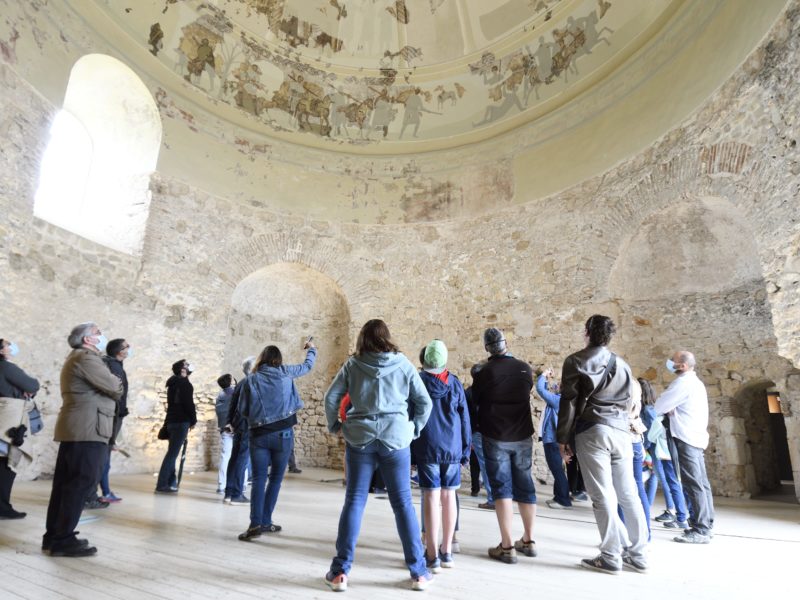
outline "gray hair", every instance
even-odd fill
[[[249,375],[256,361],[256,356],[250,356],[243,360],[242,365],[242,369],[245,376]]]
[[[85,322],[87,323],[82,323],[74,327],[71,331],[68,337],[68,343],[71,348],[81,348],[84,343],[83,341],[84,337],[90,336],[93,329],[99,327],[93,322]]]

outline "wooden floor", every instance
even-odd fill
[[[322,598],[332,596],[322,580],[332,556],[343,491],[335,472],[309,469],[285,480],[274,519],[284,530],[246,544],[235,537],[248,526],[248,507],[224,506],[215,491],[215,474],[188,475],[178,496],[153,495],[154,477],[144,475],[112,476],[113,490],[125,500],[104,510],[86,511],[79,529],[100,550],[96,556],[82,559],[52,558],[40,554],[40,544],[50,483],[46,481],[17,483],[13,495],[15,508],[29,512],[26,520],[0,522],[0,598],[59,599],[125,599]],[[590,506],[584,504],[571,511],[554,511],[543,505],[551,490],[542,489],[535,533],[540,556],[532,560],[521,555],[518,565],[505,565],[486,558],[486,549],[499,541],[494,512],[477,509],[480,498],[461,496],[461,554],[456,555],[456,568],[437,575],[426,595],[446,598],[598,599],[602,598],[693,599],[763,598],[779,592],[796,598],[800,552],[800,507],[792,503],[718,499],[715,540],[709,546],[686,546],[671,542],[671,533],[655,524],[650,553],[651,574],[627,572],[615,577],[578,568],[579,559],[597,554],[598,535]],[[407,598],[410,587],[388,500],[370,497],[347,594],[356,598]]]

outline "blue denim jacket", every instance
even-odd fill
[[[238,409],[240,413],[247,421],[250,429],[276,422],[295,414],[303,405],[293,380],[309,372],[315,363],[316,355],[316,348],[309,348],[304,363],[295,365],[284,365],[277,367],[262,365],[258,370],[247,377],[240,397]]]
[[[537,380],[536,387],[537,394],[546,402],[546,406],[543,417],[541,426],[540,435],[543,443],[557,443],[556,437],[557,421],[560,399],[560,394],[556,394],[548,390],[546,384],[546,378],[543,373]]]
[[[428,420],[432,407],[431,399],[416,369],[402,353],[367,353],[350,357],[341,368],[325,395],[325,409],[329,432],[336,432],[341,428],[347,444],[361,448],[378,439],[388,448],[394,450],[408,447],[413,439],[417,438]],[[349,391],[351,403],[344,426],[338,419],[341,401]]]

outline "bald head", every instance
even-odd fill
[[[696,364],[695,356],[691,352],[683,350],[675,352],[672,357],[672,360],[675,364],[675,368],[680,372],[693,371]]]

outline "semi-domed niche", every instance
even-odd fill
[[[349,308],[345,297],[338,284],[325,274],[298,263],[278,263],[263,268],[251,274],[238,284],[232,296],[229,320],[229,332],[224,351],[224,369],[238,379],[242,378],[241,362],[245,357],[259,354],[266,345],[276,345],[281,351],[285,365],[301,363],[305,357],[303,346],[308,336],[313,336],[318,349],[318,360],[310,373],[295,381],[306,407],[298,414],[299,424],[295,430],[298,461],[305,465],[332,467],[341,465],[341,451],[338,439],[323,434],[326,430],[322,403],[323,395],[333,377],[348,355],[349,347]]]
[[[694,293],[718,293],[761,278],[761,272],[756,244],[749,224],[737,209],[725,199],[707,197],[696,200],[681,200],[644,219],[635,234],[621,244],[617,260],[611,273],[609,285],[612,297],[634,300],[684,295]]]

